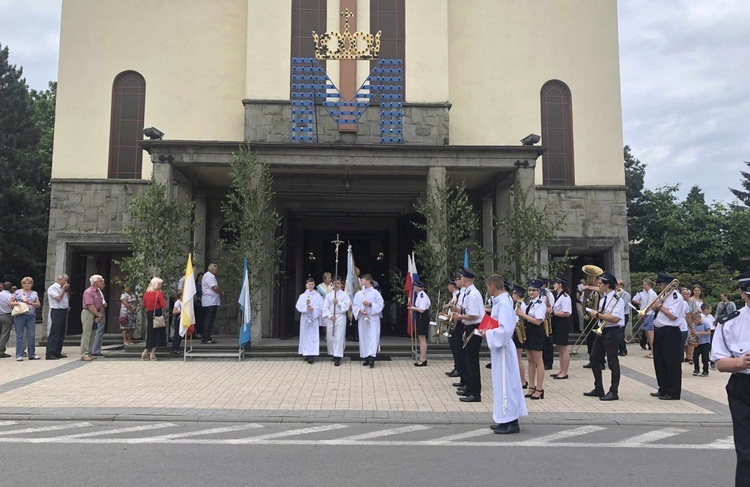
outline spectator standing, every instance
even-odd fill
[[[101,352],[104,336],[106,329],[107,308],[108,304],[102,291],[103,287],[98,290],[102,300],[102,307],[103,307],[101,320],[98,322],[95,335],[94,342],[92,348],[92,356],[97,357],[102,357],[105,355]]]
[[[729,300],[729,294],[722,294],[720,303],[717,305],[716,310],[714,317],[717,322],[721,319],[729,316],[737,311],[735,303]]]
[[[126,284],[120,297],[119,327],[123,337],[123,344],[127,346],[133,344],[133,335],[137,322],[137,300],[130,286]]]
[[[35,332],[36,310],[42,306],[37,293],[32,290],[34,280],[28,276],[23,278],[21,282],[22,288],[14,292],[8,303],[11,308],[24,304],[28,306],[28,312],[14,316],[14,322],[16,334],[16,361],[23,361],[24,345],[24,337],[26,338],[28,349],[28,356],[29,360],[38,360],[42,358],[35,354]]]
[[[625,328],[629,325],[631,305],[631,295],[628,291],[624,289],[624,284],[622,280],[620,280],[617,285],[618,289],[622,289],[622,294],[621,298],[625,306],[624,309],[625,316],[624,323],[620,328],[619,333],[618,356],[627,356],[627,349],[625,339]]]
[[[65,357],[62,350],[69,309],[69,276],[66,274],[61,274],[53,284],[47,289],[47,294],[50,311],[50,333],[47,341],[46,354],[46,360],[56,360]]]
[[[104,312],[103,303],[103,296],[101,292],[105,285],[102,275],[95,274],[90,277],[90,287],[85,290],[82,297],[82,305],[81,320],[82,324],[81,345],[81,361],[93,361],[92,348],[98,323],[103,319]]]
[[[166,326],[154,328],[154,317],[160,317],[164,318],[164,309],[166,306],[166,300],[162,290],[162,279],[158,277],[153,277],[144,294],[142,300],[142,304],[147,312],[147,328],[146,347],[140,357],[145,361],[148,357],[152,361],[157,361],[156,348],[166,346]]]
[[[11,356],[6,353],[7,342],[9,341],[13,320],[11,314],[12,310],[8,303],[12,296],[10,290],[12,286],[10,282],[0,283],[0,358],[8,358]]]
[[[224,292],[219,288],[217,278],[219,270],[217,264],[210,264],[202,279],[202,283],[201,287],[202,293],[202,303],[204,318],[201,343],[206,344],[214,344],[219,343],[212,339],[213,327],[219,306]]]
[[[174,328],[174,332],[172,340],[172,347],[171,351],[172,355],[180,355],[180,349],[182,338],[179,332],[180,330],[180,323],[182,308],[182,298],[183,290],[179,289],[175,297],[175,300],[172,311],[172,320]]]

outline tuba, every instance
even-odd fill
[[[594,325],[596,320],[590,319],[586,323],[578,338],[570,348],[570,355],[577,355],[579,349],[586,340]],[[600,267],[593,265],[584,265],[581,270],[586,277],[584,286],[594,286],[596,279],[605,272]],[[599,293],[594,291],[584,290],[582,300],[583,308],[598,309],[599,305]]]

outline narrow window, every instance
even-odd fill
[[[311,58],[315,57],[315,52],[312,32],[314,31],[319,35],[326,32],[327,8],[327,0],[292,0],[291,44],[291,58]]]
[[[543,185],[574,185],[574,158],[571,92],[566,84],[557,80],[552,80],[544,84],[541,91],[542,144],[548,148],[543,158]]]
[[[108,177],[114,179],[140,179],[142,175],[142,150],[138,144],[143,138],[145,99],[145,80],[139,73],[132,71],[125,71],[116,77],[113,84],[110,135]]]

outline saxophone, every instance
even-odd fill
[[[517,339],[520,343],[525,343],[526,339],[525,325],[525,321],[519,317],[518,323],[517,323],[515,328],[515,332]],[[524,304],[524,301],[519,299],[516,304],[516,311]]]

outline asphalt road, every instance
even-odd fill
[[[588,426],[522,425],[521,435],[500,436],[476,425],[350,424],[122,422],[82,422],[0,421],[0,457],[5,459],[1,485],[118,486],[266,486],[270,487],[323,486],[469,486],[500,485],[581,486],[598,485],[631,487],[635,483],[657,487],[732,486],[735,458],[729,426]]]

